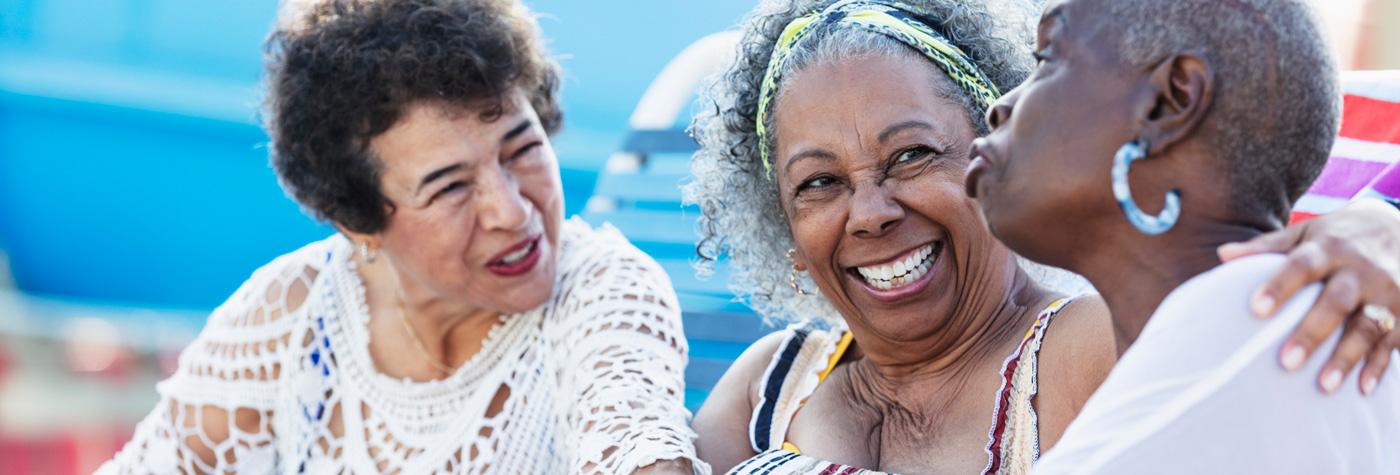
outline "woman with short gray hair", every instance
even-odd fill
[[[686,197],[701,206],[702,258],[729,257],[734,289],[771,322],[799,322],[752,345],[721,379],[695,419],[699,455],[720,472],[853,473],[863,468],[910,473],[954,472],[1023,473],[1057,438],[1117,360],[1117,333],[1097,295],[1074,297],[1073,278],[1023,262],[990,235],[980,208],[963,190],[971,142],[988,131],[981,118],[994,99],[1026,78],[1033,65],[1024,18],[1038,12],[1027,5],[939,0],[900,3],[889,1],[774,0],[762,3],[745,23],[738,61],[708,91],[694,129],[700,143]],[[1329,336],[1342,317],[1304,332]],[[1376,215],[1344,210],[1337,219],[1364,220]],[[1349,266],[1378,267],[1365,259]]]

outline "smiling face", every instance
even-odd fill
[[[1038,64],[1030,79],[1000,99],[987,118],[994,131],[976,143],[973,162],[967,173],[967,192],[978,199],[993,233],[1010,248],[1031,260],[1062,267],[1073,267],[1070,253],[1084,247],[1074,244],[1094,240],[1084,234],[1093,222],[1108,220],[1113,230],[1129,230],[1109,187],[1111,160],[1117,148],[1137,137],[1140,101],[1132,101],[1140,76],[1121,63],[1114,49],[1116,34],[1103,23],[1101,15],[1075,15],[1077,1],[1053,4],[1040,24],[1037,45]],[[1133,187],[1143,209],[1161,210],[1163,194],[1134,181]],[[1135,165],[1134,179],[1151,174],[1137,171],[1157,164]]]
[[[434,297],[468,304],[473,307],[509,313],[531,309],[545,302],[554,287],[563,202],[558,164],[545,131],[523,93],[509,94],[502,115],[484,120],[479,110],[422,102],[410,106],[395,125],[371,141],[372,152],[382,163],[381,192],[394,204],[387,227],[376,237],[406,285],[426,290]]]
[[[892,342],[923,339],[946,327],[948,320],[971,285],[989,272],[1004,272],[1009,266],[986,265],[1008,256],[987,232],[974,202],[963,193],[963,174],[971,141],[976,135],[964,106],[940,92],[953,90],[952,82],[929,62],[911,51],[906,54],[865,54],[811,64],[794,75],[783,85],[774,108],[774,168],[781,202],[793,232],[797,264],[804,266],[825,296],[840,310],[854,330],[868,329]]]

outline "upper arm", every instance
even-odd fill
[[[739,463],[756,455],[749,442],[749,425],[757,392],[758,383],[769,363],[783,341],[785,332],[774,332],[758,340],[742,353],[719,380],[697,413],[692,423],[698,435],[697,452],[701,459],[710,464],[716,473],[723,473]]]
[[[1038,358],[1038,391],[1036,399],[1039,438],[1043,451],[1053,447],[1069,424],[1112,369],[1117,359],[1116,343],[1108,308],[1099,295],[1086,295],[1075,300],[1062,309],[1048,328]]]

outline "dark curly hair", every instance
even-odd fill
[[[301,15],[279,25],[266,41],[267,77],[266,127],[272,139],[272,163],[285,190],[317,217],[356,232],[371,233],[383,230],[393,204],[380,191],[381,162],[368,150],[371,139],[389,129],[412,103],[431,100],[478,110],[487,121],[502,115],[507,95],[517,89],[525,93],[548,133],[556,133],[563,119],[558,100],[559,68],[546,52],[533,15],[516,0],[319,0]]]

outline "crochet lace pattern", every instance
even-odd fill
[[[157,386],[161,401],[137,427],[133,439],[97,473],[606,473],[626,473],[661,460],[688,459],[701,474],[709,472],[695,455],[683,397],[687,344],[682,332],[679,305],[666,275],[657,264],[608,226],[596,230],[574,218],[563,225],[556,287],[550,300],[537,309],[505,317],[490,333],[480,352],[446,379],[422,382],[391,378],[376,371],[369,351],[368,312],[350,241],[337,235],[281,257],[260,269],[211,315],[199,337],[181,354],[177,373]]]

